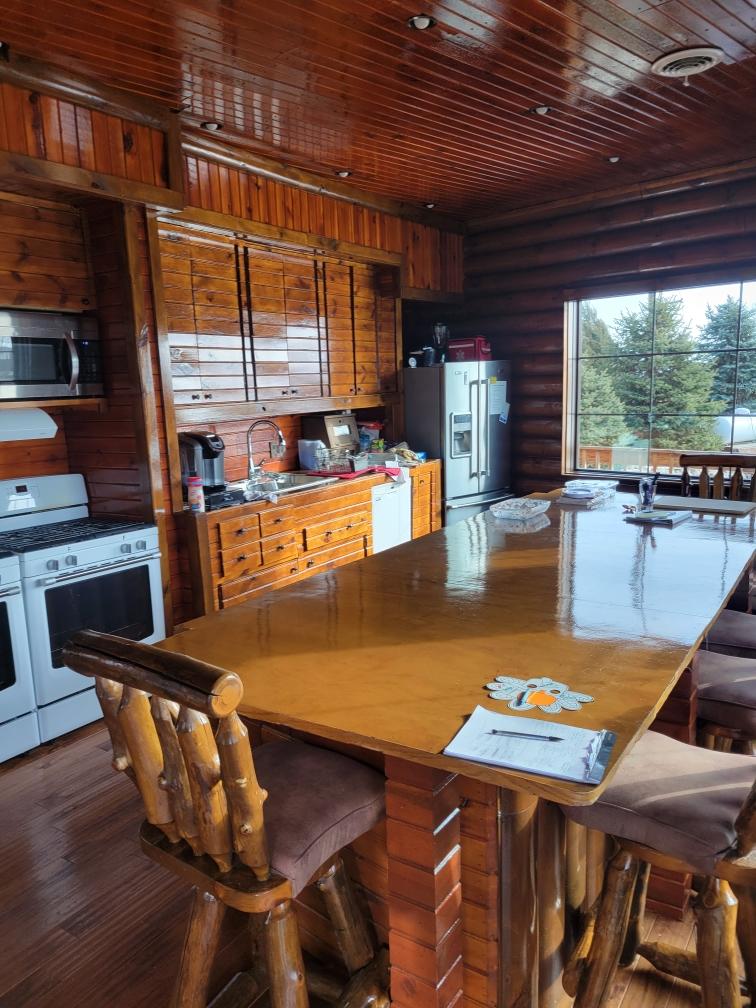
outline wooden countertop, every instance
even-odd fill
[[[648,727],[704,635],[751,562],[754,545],[754,520],[701,515],[675,528],[650,529],[622,522],[620,504],[636,496],[619,495],[615,504],[591,512],[550,506],[547,528],[519,535],[488,513],[340,569],[261,596],[239,606],[192,621],[159,646],[238,672],[245,684],[242,714],[292,727],[569,804],[586,804],[596,799],[626,748]],[[533,711],[540,718],[617,731],[618,739],[608,774],[597,788],[448,758],[440,753],[477,703],[510,715],[506,702],[488,700],[484,685],[499,673],[523,678],[546,674],[596,698],[577,712],[549,715]]]

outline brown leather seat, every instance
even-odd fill
[[[690,746],[654,732],[647,732],[623,760],[610,784],[595,804],[582,807],[563,807],[564,814],[572,820],[593,829],[647,846],[690,864],[703,874],[709,875],[735,841],[735,821],[748,796],[756,774],[754,759]]]
[[[697,677],[697,705],[698,715],[701,720],[726,727],[752,739],[756,739],[756,660],[708,651],[699,651],[692,663]]]
[[[728,609],[723,611],[712,627],[707,635],[707,646],[710,650],[745,658],[756,658],[756,616],[744,612]]]
[[[268,793],[265,809],[265,822],[271,865],[274,870],[291,881],[294,897],[304,888],[317,870],[343,848],[381,821],[384,814],[385,779],[375,770],[340,754],[299,742],[271,742],[255,749],[254,754],[258,780]]]

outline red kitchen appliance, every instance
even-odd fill
[[[492,359],[492,353],[489,341],[484,336],[476,336],[468,339],[458,339],[450,340],[448,344],[447,361],[483,361]]]

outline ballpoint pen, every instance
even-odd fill
[[[553,742],[560,742],[564,740],[563,737],[513,731],[506,730],[492,729],[487,733],[501,736],[523,738]]]

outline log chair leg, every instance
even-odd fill
[[[271,1008],[308,1008],[308,996],[305,981],[304,966],[296,919],[292,900],[287,900],[272,908],[265,921],[265,948],[268,977],[270,985],[270,998]]]
[[[625,940],[619,962],[620,966],[625,967],[631,966],[635,960],[642,937],[642,930],[644,918],[648,885],[651,865],[641,861],[633,895]]]
[[[334,930],[338,946],[350,977],[356,973],[373,959],[375,951],[365,916],[357,900],[352,883],[345,869],[342,859],[338,857],[324,874],[316,880],[316,885],[322,894],[327,912]]]
[[[737,962],[737,950],[736,927],[738,904],[727,881],[708,876],[704,886],[694,902],[697,933],[697,954],[700,970],[703,1008],[740,1008],[741,1002]]]
[[[179,972],[169,1008],[206,1008],[210,974],[226,909],[225,905],[211,894],[195,887],[193,904],[186,932]]]
[[[732,752],[733,739],[727,736],[721,735],[716,735],[714,742],[714,750],[721,752]]]
[[[603,896],[596,921],[594,938],[586,966],[579,983],[574,1008],[601,1008],[608,997],[623,945],[639,867],[639,861],[626,851],[620,850],[611,861],[606,873]]]
[[[738,902],[737,929],[737,935],[741,953],[745,967],[746,979],[752,1008],[756,1008],[756,889],[738,886],[733,888]]]

